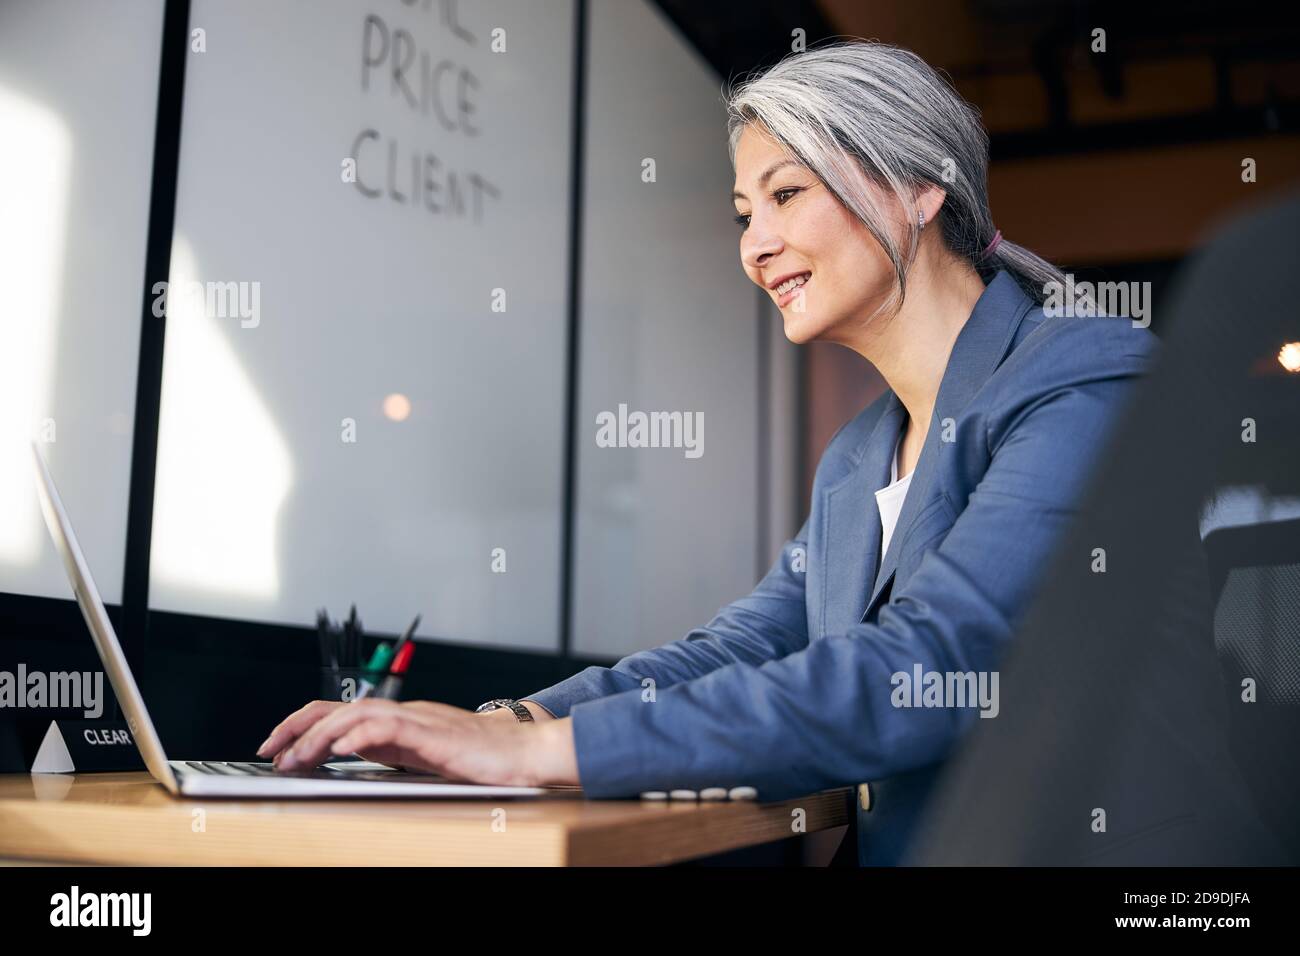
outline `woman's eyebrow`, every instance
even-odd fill
[[[777,162],[767,169],[759,178],[759,185],[762,189],[775,173],[786,166],[799,165],[795,160],[785,159]],[[731,199],[747,199],[744,193],[737,190],[733,190]]]

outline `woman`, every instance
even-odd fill
[[[883,374],[890,391],[836,433],[817,468],[809,519],[756,588],[684,639],[581,673],[522,702],[503,702],[483,716],[433,702],[312,703],[285,720],[258,751],[288,770],[356,751],[376,760],[484,783],[582,785],[590,797],[626,796],[649,790],[750,785],[762,799],[781,799],[836,785],[870,782],[871,813],[861,818],[861,862],[899,861],[938,768],[965,726],[997,712],[997,665],[1103,444],[1109,423],[1149,361],[1154,339],[1131,323],[1111,318],[1047,318],[1040,306],[1061,272],[996,231],[986,201],[987,138],[974,111],[928,66],[907,51],[879,44],[848,42],[793,55],[730,94],[730,137],[742,266],[776,303],[791,342],[833,341],[860,353]]]

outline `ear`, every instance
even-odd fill
[[[914,200],[914,204],[916,208],[924,213],[927,225],[936,220],[946,198],[946,190],[936,184],[929,184],[917,191]]]

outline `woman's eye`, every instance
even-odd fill
[[[782,206],[791,198],[796,194],[801,191],[803,187],[788,187],[779,189],[772,193],[777,205]],[[750,214],[739,214],[732,220],[744,229],[748,227],[751,218]]]

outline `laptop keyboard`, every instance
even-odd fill
[[[271,763],[199,761],[185,761],[186,766],[199,772],[207,774],[232,775],[236,776],[259,775],[276,775],[277,772]]]
[[[183,766],[189,770],[208,775],[235,776],[243,777],[256,776],[289,777],[300,777],[314,779],[387,779],[397,771],[387,771],[382,774],[377,774],[373,771],[365,772],[343,773],[338,770],[327,767],[303,768],[290,771],[278,771],[271,763],[206,761],[182,761]],[[411,779],[410,775],[403,774],[402,779]]]
[[[440,775],[399,771],[392,769],[358,769],[347,771],[324,766],[287,771],[277,771],[271,763],[207,761],[176,761],[175,764],[185,770],[208,775],[247,777],[297,777],[321,780],[369,781],[391,783],[436,783],[443,784],[453,782]]]

